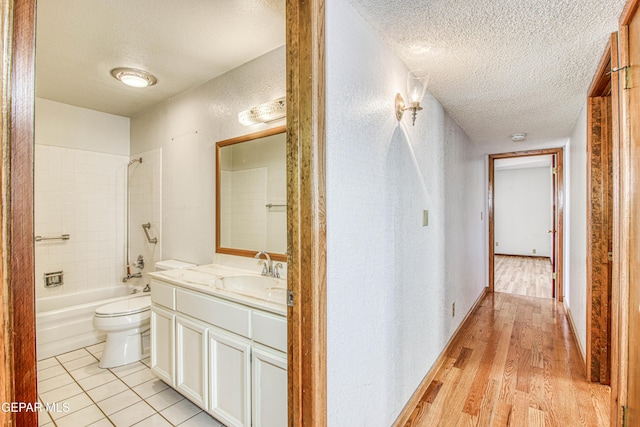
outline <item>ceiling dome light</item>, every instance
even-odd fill
[[[157,78],[146,71],[132,68],[116,68],[110,71],[112,76],[126,85],[139,88],[151,86],[157,84]]]

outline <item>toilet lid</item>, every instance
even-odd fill
[[[103,316],[126,315],[139,313],[150,309],[151,304],[151,300],[150,296],[143,296],[141,297],[137,297],[129,298],[104,305],[96,309],[95,314]]]

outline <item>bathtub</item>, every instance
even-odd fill
[[[108,303],[131,297],[130,293],[132,288],[128,286],[119,285],[112,287],[60,296],[41,298],[36,301],[36,331],[37,359],[40,360],[104,341],[107,334],[100,333],[93,328],[92,321],[96,308]]]

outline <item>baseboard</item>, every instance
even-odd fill
[[[448,353],[458,334],[469,320],[471,315],[481,302],[487,293],[488,288],[485,287],[465,317],[449,340],[436,361],[406,404],[396,420],[392,426],[395,427],[403,427],[409,421],[412,414],[420,402],[426,391],[445,361]]]
[[[566,305],[566,301],[563,301],[563,305],[569,324],[573,337],[574,341],[579,352],[581,357],[582,363],[583,372],[585,376],[587,375],[586,366],[586,360],[585,353],[578,338],[578,334],[576,333],[576,329],[571,313],[570,308]]]

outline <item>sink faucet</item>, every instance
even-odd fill
[[[270,255],[265,251],[259,251],[254,257],[254,258],[259,259],[263,255],[265,256],[266,260],[263,264],[264,266],[261,275],[266,276],[273,276],[273,272],[272,261]]]
[[[131,274],[127,273],[125,277],[123,277],[122,282],[126,282],[125,283],[130,279],[135,278],[140,278],[142,277],[142,273],[140,272],[136,272],[138,273]]]

